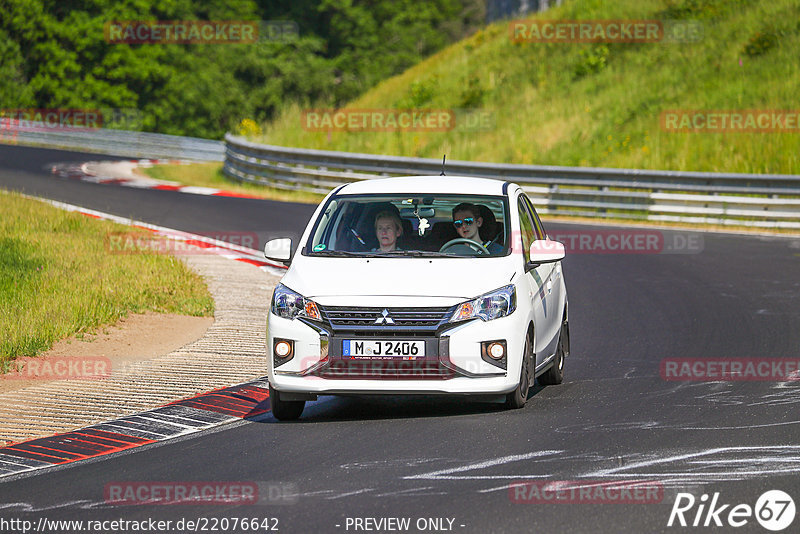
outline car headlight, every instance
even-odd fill
[[[488,321],[509,315],[516,309],[516,290],[514,285],[508,285],[480,296],[473,300],[462,303],[458,306],[449,322],[454,322],[461,321],[478,317],[484,321]]]
[[[271,306],[272,313],[282,318],[293,319],[299,316],[302,316],[319,321],[321,320],[321,315],[317,304],[313,301],[304,297],[292,290],[282,284],[278,284],[274,291]]]

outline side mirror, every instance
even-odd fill
[[[277,238],[269,241],[265,244],[264,255],[267,259],[280,262],[287,266],[291,263],[291,258],[292,240],[289,238]]]
[[[541,264],[548,263],[553,263],[565,259],[565,247],[563,243],[547,239],[542,240],[537,240],[532,243],[530,247],[530,259],[526,267],[526,271]]]

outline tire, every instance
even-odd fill
[[[525,345],[519,383],[516,389],[506,395],[505,407],[509,409],[518,409],[524,407],[526,403],[530,384],[528,374],[529,356],[531,352],[531,343],[530,334],[528,334],[525,341]]]
[[[564,321],[559,334],[559,340],[555,356],[553,366],[538,378],[540,385],[557,385],[563,383],[565,356],[569,354],[569,329],[568,322]]]
[[[301,415],[306,401],[289,401],[281,400],[280,396],[280,392],[276,390],[270,385],[269,388],[269,395],[272,413],[275,418],[281,421],[288,421],[297,420]]]

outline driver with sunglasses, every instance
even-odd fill
[[[490,254],[501,254],[504,248],[499,244],[491,241],[483,242],[479,234],[479,229],[483,223],[483,218],[479,216],[480,210],[476,205],[468,203],[462,203],[453,208],[453,223],[460,237],[474,241],[481,244],[486,247]]]

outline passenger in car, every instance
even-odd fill
[[[397,214],[387,210],[379,212],[375,218],[375,228],[376,234],[379,244],[379,248],[372,250],[375,252],[385,252],[397,250],[397,240],[403,233],[403,227],[402,222]]]
[[[488,241],[484,243],[479,234],[479,230],[483,223],[483,219],[480,215],[480,208],[474,204],[466,203],[462,203],[453,208],[453,223],[458,233],[461,238],[469,239],[485,246],[490,254],[502,254],[503,248],[499,243]]]

